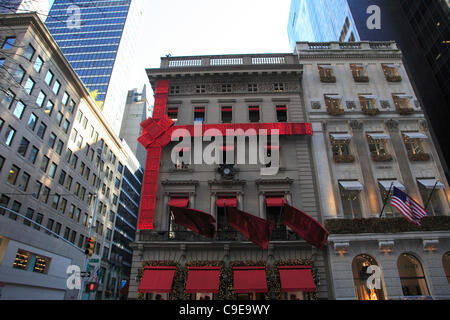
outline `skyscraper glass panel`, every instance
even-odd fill
[[[339,41],[343,42],[352,41],[361,41],[348,5],[347,0],[292,0],[291,4],[288,24],[287,28],[290,45],[293,51],[296,41],[318,42]]]

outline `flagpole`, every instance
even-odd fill
[[[392,187],[394,183],[393,181],[390,186],[389,190],[386,197],[385,198],[382,210],[380,215],[379,218],[381,218],[388,200],[391,192]]]
[[[438,183],[437,179],[436,182],[433,188],[431,193],[430,194],[425,206],[425,211],[427,211],[427,206],[428,208],[429,203],[431,200],[432,195],[435,190],[436,187]]]

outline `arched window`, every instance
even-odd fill
[[[449,287],[450,285],[450,251],[444,254],[443,257],[442,261],[444,270],[448,281]]]
[[[419,261],[413,256],[409,254],[403,253],[398,259],[397,265],[403,292],[403,296],[428,296],[429,292],[424,274],[423,269]]]
[[[376,282],[371,279],[369,280],[373,272],[368,272],[368,268],[371,266],[378,266],[376,260],[370,256],[365,254],[354,257],[352,264],[352,269],[354,281],[355,291],[358,300],[385,300],[383,285],[381,279]],[[371,284],[376,284],[380,284],[379,289],[375,287],[376,288],[371,289]]]

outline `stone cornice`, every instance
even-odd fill
[[[197,180],[167,180],[167,179],[161,182],[162,185],[198,185],[199,183],[199,181]]]

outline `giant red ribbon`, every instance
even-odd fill
[[[153,117],[146,120],[141,123],[143,130],[141,135],[137,140],[147,149],[146,165],[141,196],[141,202],[138,225],[139,230],[154,230],[154,219],[156,204],[156,195],[158,184],[159,168],[162,148],[168,144],[171,140],[172,132],[177,129],[185,129],[194,137],[194,125],[177,126],[173,126],[174,123],[166,114],[169,84],[169,80],[161,80],[156,83]],[[280,136],[285,135],[313,135],[312,129],[310,123],[244,123],[242,124],[207,124],[202,126],[202,135],[209,129],[218,129],[225,137],[227,134],[227,129],[235,131],[240,129],[246,131],[253,128],[257,135],[260,130],[266,129],[268,135],[272,134],[272,130],[278,130]]]

